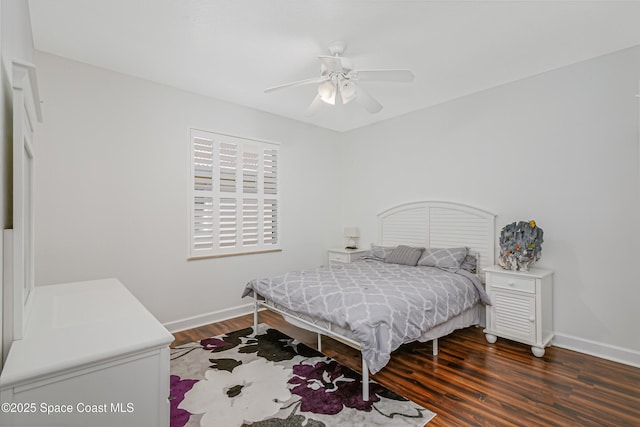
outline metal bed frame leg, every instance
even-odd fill
[[[437,356],[438,354],[438,338],[436,338],[432,340],[433,345],[432,354],[433,356]]]
[[[364,358],[364,356],[362,356],[362,397],[364,401],[369,401],[369,373],[368,366]]]
[[[257,335],[258,323],[258,305],[259,307],[257,291],[256,293],[254,290],[254,315],[253,322],[254,320],[253,331],[253,336]]]
[[[322,343],[321,339],[322,335],[319,333],[317,333],[317,350],[320,352],[322,352]]]

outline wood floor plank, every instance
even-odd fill
[[[543,358],[536,358],[530,352],[529,346],[501,339],[494,344],[487,343],[480,328],[471,327],[451,334],[440,339],[439,354],[432,357],[430,343],[413,343],[403,346],[394,353],[389,364],[372,379],[438,414],[428,426],[640,426],[640,369],[571,351],[553,347],[548,348]],[[175,334],[173,347],[251,326],[254,322],[251,314]],[[324,336],[322,352],[356,371],[361,369],[360,352]],[[288,324],[277,313],[261,312],[259,320],[316,349],[316,335]]]

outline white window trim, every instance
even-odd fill
[[[189,260],[279,251],[281,238],[279,224],[280,211],[279,190],[279,156],[280,144],[276,143],[195,129],[190,129],[189,140],[190,161],[189,198],[189,241],[188,256]],[[222,172],[226,165],[227,173]]]

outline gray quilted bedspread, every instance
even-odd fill
[[[279,276],[249,281],[242,296],[252,295],[254,290],[260,295],[290,310],[325,320],[353,332],[356,340],[360,343],[363,356],[373,375],[389,362],[391,352],[404,343],[414,341],[425,332],[470,308],[479,301],[487,303],[488,299],[480,282],[474,275],[462,270],[455,273],[431,267],[417,267],[386,263],[374,260],[360,260],[350,264],[290,272]]]

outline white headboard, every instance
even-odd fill
[[[461,204],[449,202],[423,201],[400,205],[387,210],[378,215],[379,236],[378,241],[380,245],[385,246],[405,245],[438,248],[458,247],[465,246],[479,254],[480,265],[479,276],[484,279],[483,269],[488,266],[493,265],[495,261],[495,215],[484,210]]]

